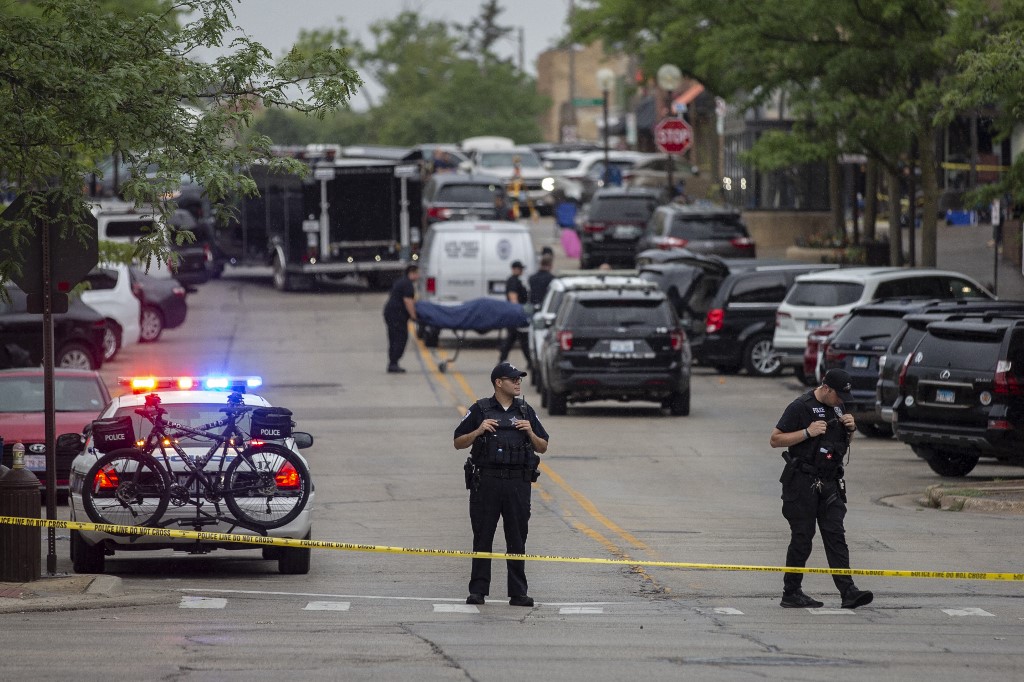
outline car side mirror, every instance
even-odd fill
[[[302,449],[308,448],[312,446],[314,442],[313,436],[306,432],[294,431],[296,432],[292,432],[292,437],[297,448]]]
[[[58,451],[73,451],[77,452],[81,450],[85,443],[85,439],[82,434],[76,433],[65,433],[58,436],[56,440],[56,447]]]
[[[463,173],[471,173],[472,169],[472,163],[468,161],[463,161],[458,166],[458,170]]]
[[[542,323],[545,328],[550,328],[553,324],[556,316],[552,313],[544,313],[543,316]]]

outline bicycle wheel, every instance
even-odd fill
[[[241,522],[267,529],[280,527],[294,520],[306,506],[312,487],[310,475],[303,461],[296,453],[279,444],[268,443],[247,448],[230,462],[225,472],[222,494],[229,511]]]
[[[86,475],[82,489],[82,504],[87,515],[95,523],[138,526],[152,526],[161,518],[168,504],[169,498],[168,477],[164,469],[152,456],[130,448],[116,450],[103,456],[92,466]]]

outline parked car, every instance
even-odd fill
[[[828,342],[840,323],[841,319],[811,330],[808,334],[807,341],[803,354],[802,365],[797,371],[797,376],[806,386],[819,386],[823,379],[824,373],[821,368],[823,356],[827,348]]]
[[[42,368],[0,369],[0,435],[3,445],[2,465],[12,467],[13,445],[18,440],[26,447],[25,466],[39,478],[41,490],[46,488],[46,445],[44,387],[44,373]],[[55,421],[56,433],[79,432],[97,416],[112,398],[104,382],[96,371],[55,368],[53,376]],[[79,451],[58,448],[55,453],[55,481],[57,491],[67,490],[71,462]]]
[[[662,154],[652,154],[637,162],[630,168],[623,173],[623,186],[632,187],[649,187],[668,192],[668,172],[671,162],[673,174],[673,185],[685,185],[689,180],[697,175],[696,167],[679,156],[670,156]]]
[[[178,243],[177,232],[183,230],[194,231],[198,229],[195,217],[187,210],[179,209],[174,211],[169,222],[171,233],[169,246],[174,255],[174,263],[152,263],[148,271],[155,276],[172,276],[187,287],[204,283],[211,278],[207,263],[209,256],[200,240]],[[92,208],[97,221],[98,239],[118,242],[131,243],[152,232],[157,217],[150,213],[139,213],[131,204],[115,203],[101,203]]]
[[[637,163],[649,158],[651,154],[621,150],[609,150],[607,165],[603,150],[597,151],[552,152],[544,155],[544,161],[552,175],[554,182],[554,196],[581,204],[589,203],[597,190],[606,186],[606,171],[611,166],[616,174],[622,176]]]
[[[106,557],[121,553],[168,549],[203,555],[214,549],[240,550],[253,549],[253,545],[153,536],[116,535],[84,530],[70,532],[70,549],[73,569],[77,573],[103,573]],[[224,390],[208,390],[209,377],[191,377],[194,390],[179,390],[179,377],[156,377],[157,390],[169,420],[195,427],[223,419],[228,392]],[[81,449],[71,464],[68,504],[70,520],[90,522],[82,501],[83,480],[101,455],[93,446],[91,431],[87,428],[87,437],[72,433],[61,435],[58,440],[79,443]],[[132,419],[134,433],[145,438],[152,425],[134,411],[145,402],[146,393],[130,393],[115,398],[101,411],[99,418],[128,417]],[[304,574],[309,572],[311,552],[309,548],[268,547],[263,549],[263,558],[276,560],[281,574]],[[282,526],[268,529],[265,534],[269,537],[307,539],[311,537],[315,492],[311,491],[306,505],[294,520]],[[202,502],[207,510],[199,510],[191,504],[170,504],[163,516],[165,521],[181,521],[171,527],[192,527],[201,513],[211,514],[217,499],[208,499]],[[211,525],[200,518],[200,527],[214,533],[260,534],[223,520]],[[294,431],[280,443],[298,454],[300,449],[313,445],[310,434]],[[187,453],[195,457],[205,456],[211,443],[183,437],[181,444]],[[256,407],[269,407],[271,403],[257,394],[245,393],[244,405]],[[172,471],[181,474],[188,471],[177,456],[169,458]],[[224,380],[230,391],[235,387],[231,381]]]
[[[980,284],[968,276],[958,272],[925,268],[910,269],[895,267],[856,267],[809,274],[798,277],[777,311],[773,344],[784,365],[795,367],[801,378],[808,379],[802,365],[809,332],[844,316],[855,307],[877,299],[905,298],[910,299],[993,299],[993,295]]]
[[[729,273],[719,284],[705,316],[705,324],[702,333],[689,336],[695,360],[701,364],[716,367],[721,373],[732,373],[744,368],[751,376],[774,376],[780,372],[782,366],[772,344],[776,310],[797,277],[803,274],[836,268],[836,265],[788,264],[770,263],[760,264],[755,260],[729,260]]]
[[[133,293],[140,302],[140,342],[153,342],[159,339],[163,330],[177,328],[183,324],[187,315],[186,289],[175,280],[153,277],[136,266],[130,266]]]
[[[53,314],[53,342],[55,366],[68,368],[98,370],[102,365],[104,355],[103,351],[107,328],[106,318],[75,296],[69,300],[68,313]],[[0,368],[23,367],[37,367],[43,363],[43,321],[40,315],[27,312],[27,295],[14,284],[6,284],[8,302],[0,300]]]
[[[908,353],[900,370],[893,425],[898,439],[911,445],[915,453],[926,460],[931,469],[943,477],[962,477],[971,472],[983,456],[1017,464],[1024,464],[1024,316],[1000,312],[976,317],[930,323],[914,349]]]
[[[554,278],[549,285],[547,293],[539,308],[534,311],[528,333],[528,342],[531,358],[540,358],[544,344],[548,336],[560,305],[567,292],[587,290],[622,289],[656,290],[656,284],[637,277],[599,273],[591,275],[563,276]],[[544,388],[543,375],[540,363],[536,363],[535,370],[529,374],[532,383],[543,394]]]
[[[138,299],[133,293],[129,266],[122,264],[104,264],[93,269],[85,278],[89,287],[81,292],[81,300],[102,314],[107,322],[103,345],[104,363],[113,360],[121,348],[138,343],[140,339],[140,319],[141,307]]]
[[[666,295],[676,314],[692,348],[695,338],[699,344],[705,332],[706,316],[719,287],[729,273],[729,266],[726,261],[715,256],[704,256],[692,253],[685,261],[681,259],[671,263],[645,265],[638,270],[639,278],[655,283]]]
[[[648,249],[659,249],[663,250],[685,248],[693,252],[731,258],[756,258],[756,246],[741,218],[740,211],[708,202],[682,203],[674,201],[658,207],[649,221],[644,234],[637,244],[637,255]]]
[[[545,389],[541,402],[551,415],[565,415],[568,404],[595,400],[652,401],[659,403],[674,415],[686,416],[690,411],[690,350],[686,337],[664,292],[650,290],[608,289],[604,290],[570,292],[565,295],[541,352]]]
[[[510,203],[506,199],[506,191],[502,180],[495,176],[454,173],[435,173],[425,184],[422,193],[422,212],[424,223],[424,236],[433,224],[444,221],[513,220],[513,215]]]
[[[554,188],[554,179],[537,154],[531,148],[522,146],[486,148],[477,149],[472,152],[470,164],[463,164],[462,169],[473,174],[496,176],[501,179],[507,190],[509,201],[518,201],[524,211],[526,203],[531,203],[538,209],[550,206],[549,194]],[[512,191],[512,184],[516,171],[516,164],[518,164],[518,173],[522,183],[521,194],[517,195]]]
[[[580,238],[581,244],[580,267],[586,269],[605,263],[613,266],[634,267],[636,258],[636,245],[654,211],[661,202],[660,191],[646,188],[633,189],[614,187],[606,187],[596,191],[580,221]]]

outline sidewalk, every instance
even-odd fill
[[[126,592],[120,577],[105,575],[72,575],[62,574],[54,576],[42,576],[39,580],[25,583],[0,582],[0,614],[35,612],[50,612],[88,609],[109,608],[169,603],[180,601],[180,594],[173,592]]]

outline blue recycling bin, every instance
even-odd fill
[[[570,228],[575,227],[575,220],[578,208],[576,203],[567,201],[556,204],[554,212],[557,224],[561,227],[566,227]]]

